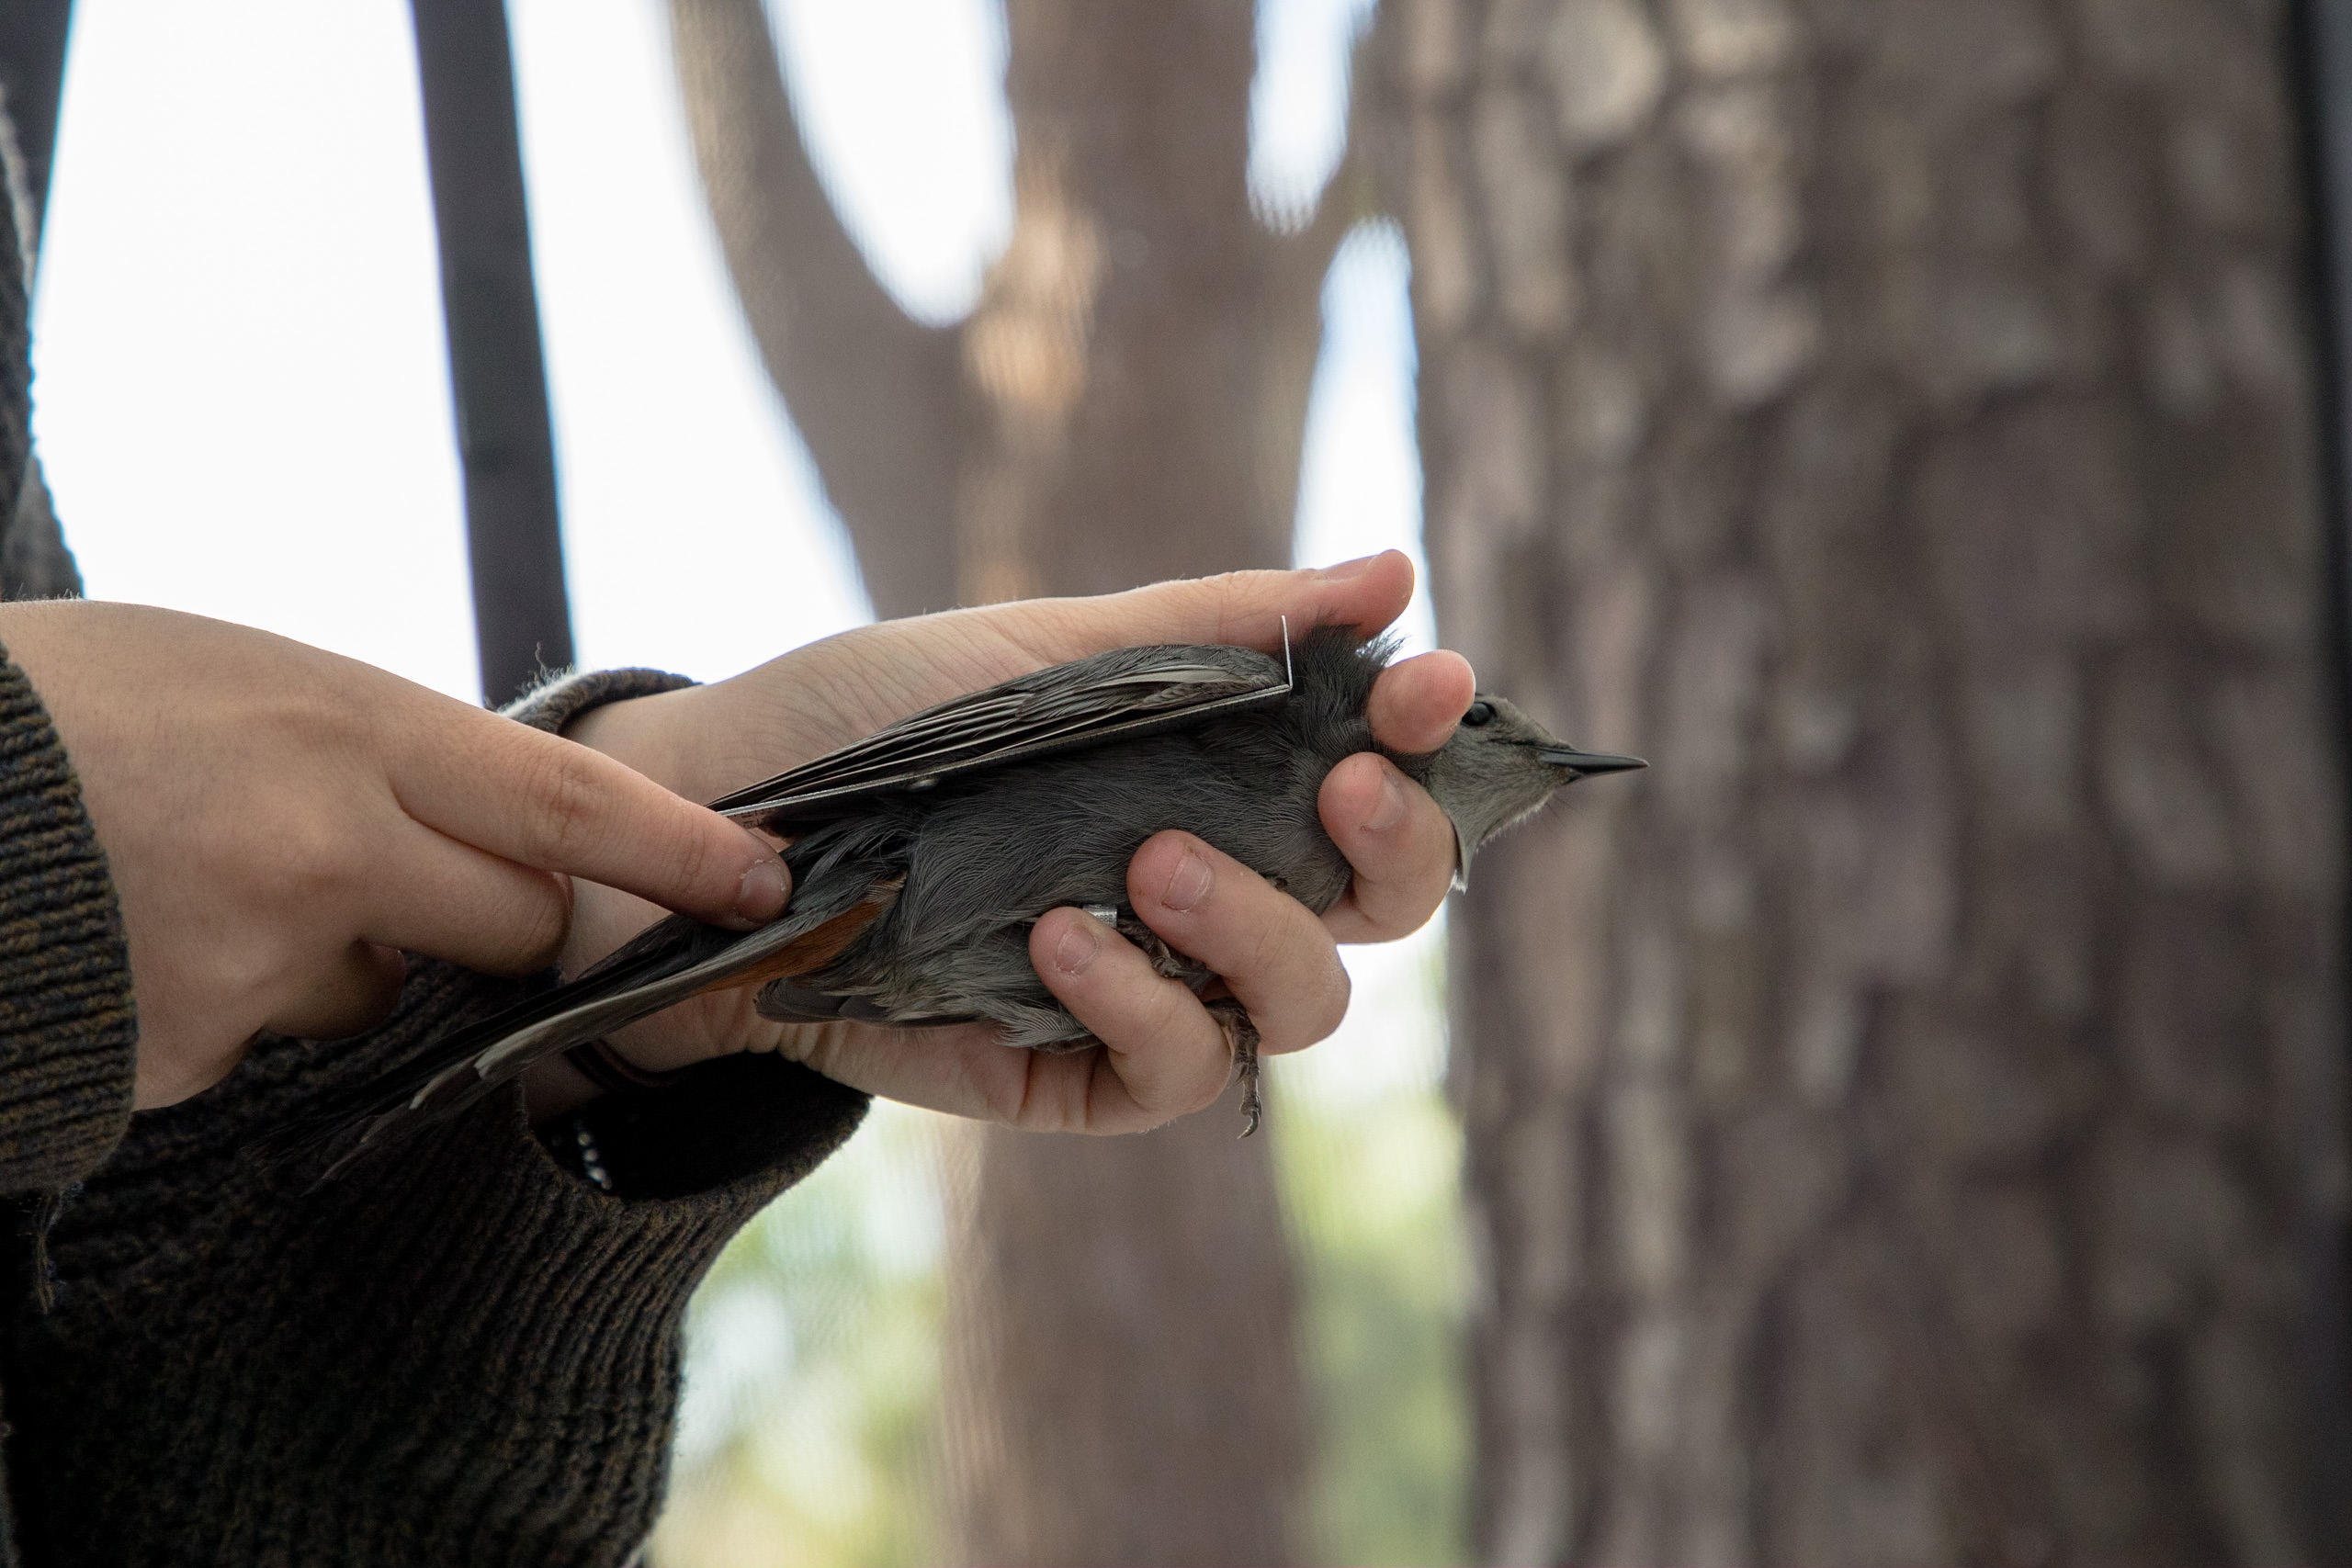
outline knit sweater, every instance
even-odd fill
[[[22,673],[0,660],[0,1191],[10,1213],[0,1368],[13,1540],[0,1539],[0,1563],[622,1563],[650,1531],[661,1493],[679,1377],[681,1317],[689,1294],[729,1235],[852,1134],[867,1099],[775,1056],[736,1056],[700,1066],[671,1089],[599,1100],[581,1114],[614,1189],[594,1186],[534,1133],[514,1091],[327,1184],[252,1156],[254,1141],[316,1100],[548,979],[501,982],[414,957],[394,1017],[369,1035],[328,1045],[265,1036],[228,1080],[176,1107],[130,1115],[135,1037],[127,956],[112,891],[68,761]],[[673,678],[627,671],[560,682],[514,710],[520,719],[554,730],[590,705],[679,684]]]

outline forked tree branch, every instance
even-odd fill
[[[1318,296],[1337,250],[1356,226],[1385,215],[1365,159],[1358,152],[1359,139],[1353,126],[1345,152],[1324,188],[1307,222],[1296,231],[1281,236],[1275,243],[1273,287],[1289,299],[1292,291],[1303,289]]]
[[[877,282],[837,215],[807,152],[760,0],[671,0],[673,54],[701,179],[733,281],[767,370],[807,443],[828,493],[849,529],[876,613],[888,616],[944,607],[955,598],[954,508],[961,413],[956,333],[912,321]]]

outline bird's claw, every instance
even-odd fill
[[[1241,1109],[1247,1122],[1239,1137],[1247,1138],[1260,1130],[1263,1109],[1261,1089],[1260,1032],[1238,1000],[1228,997],[1216,998],[1205,1004],[1226,1032],[1233,1059],[1233,1069],[1242,1087]]]
[[[1259,1046],[1261,1035],[1240,1001],[1226,995],[1204,1002],[1227,1035],[1233,1060],[1233,1070],[1242,1085],[1242,1106],[1247,1123],[1239,1137],[1248,1138],[1259,1130],[1262,1118]],[[1151,960],[1157,974],[1183,982],[1197,991],[1216,977],[1204,965],[1168,946],[1159,935],[1132,916],[1124,915],[1115,921],[1119,933],[1140,947]]]

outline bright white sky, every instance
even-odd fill
[[[93,596],[158,603],[266,626],[478,698],[429,209],[405,5],[399,0],[81,0],[76,18],[36,321],[36,428],[64,525]],[[658,0],[512,0],[535,239],[557,427],[569,572],[580,654],[587,664],[649,663],[713,679],[867,615],[842,535],[748,343],[693,180]],[[984,0],[775,0],[788,67],[837,199],[883,277],[912,311],[943,321],[967,310],[1011,220],[1001,15]],[[1419,500],[1401,251],[1367,235],[1336,271],[1302,497],[1301,558],[1319,561],[1416,538]],[[1270,210],[1295,209],[1329,172],[1344,107],[1343,47],[1365,0],[1267,0],[1252,179]]]

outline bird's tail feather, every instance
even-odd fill
[[[290,1163],[334,1156],[320,1180],[334,1177],[363,1153],[451,1116],[486,1097],[539,1059],[606,1033],[742,974],[838,914],[838,897],[797,899],[786,915],[750,933],[730,931],[676,915],[657,923],[572,980],[446,1035],[397,1068],[330,1100],[261,1140],[264,1156]]]

